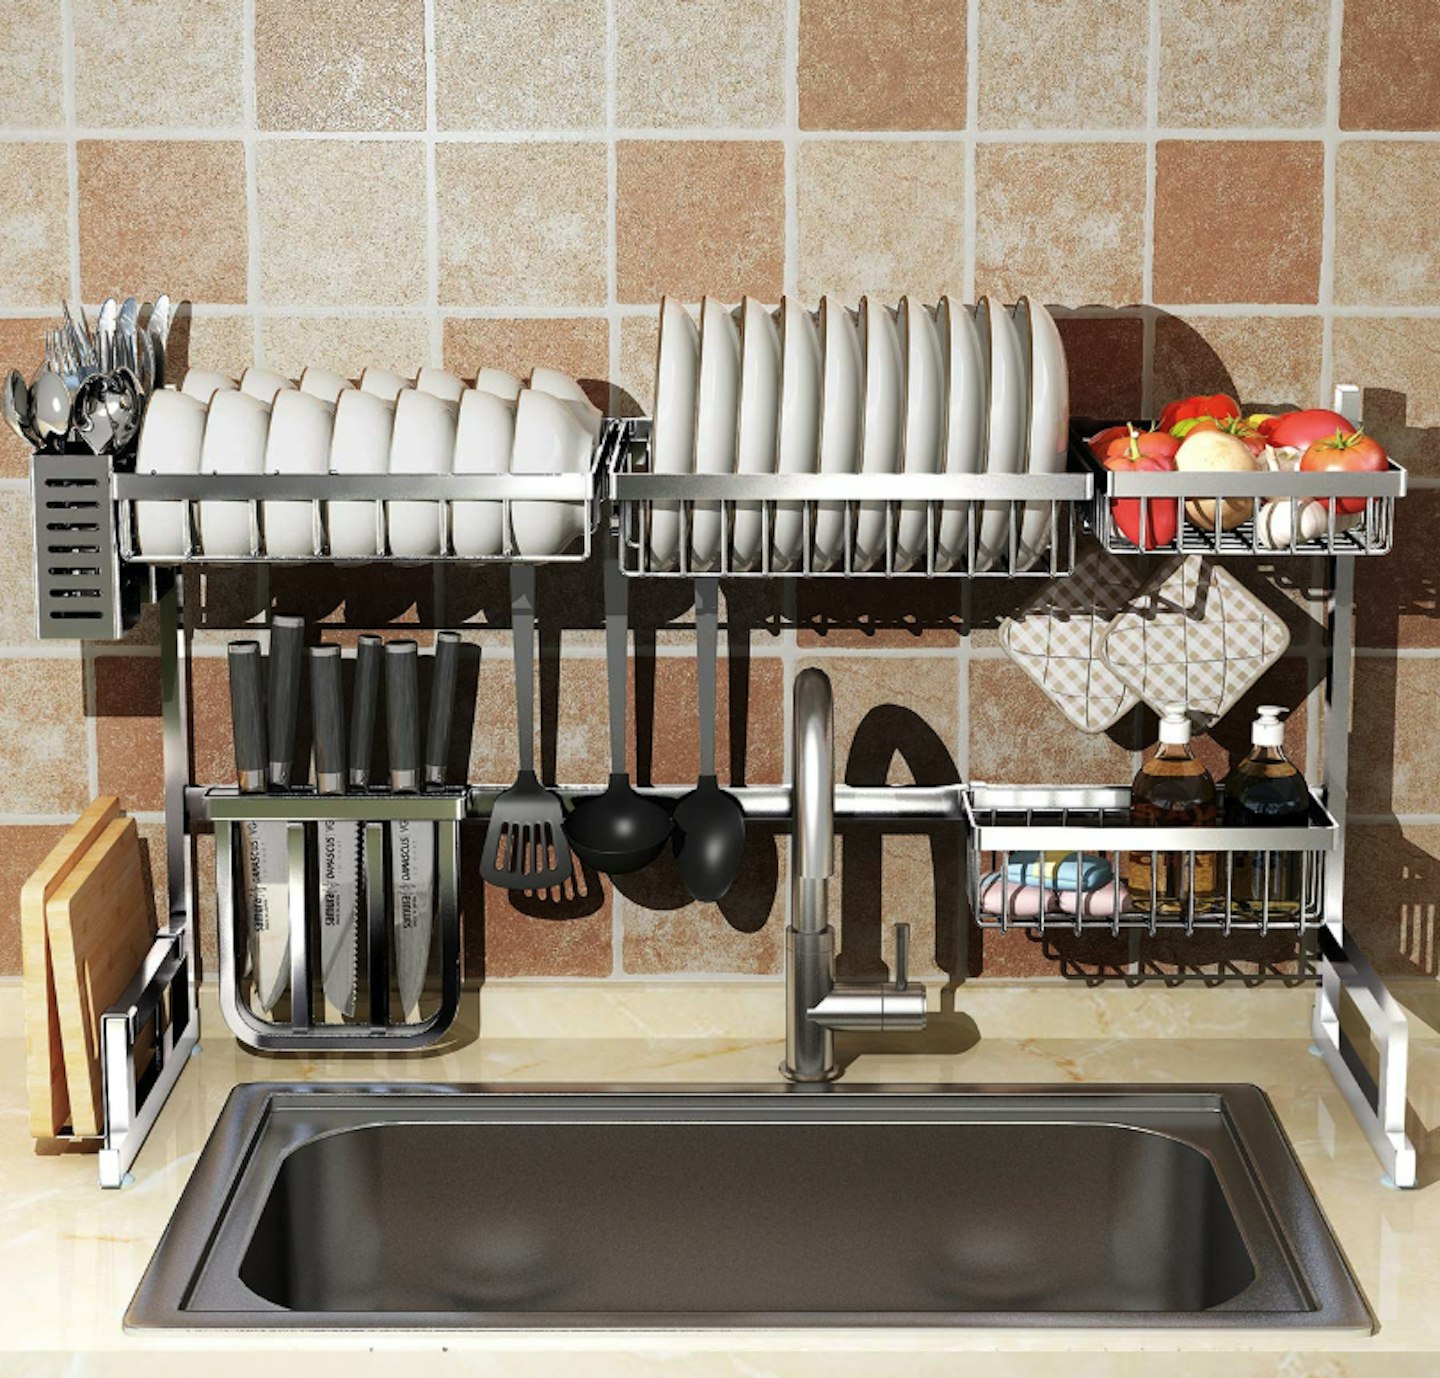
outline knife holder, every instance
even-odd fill
[[[376,792],[322,796],[308,790],[247,796],[232,789],[209,789],[204,798],[215,833],[221,1007],[230,1028],[243,1043],[261,1050],[327,1050],[386,1051],[420,1048],[435,1043],[445,1034],[458,1012],[460,989],[458,873],[459,825],[466,811],[467,790],[458,787],[405,795]],[[438,1004],[416,1022],[404,1022],[392,988],[394,911],[392,902],[390,824],[403,821],[433,824],[436,830],[434,909],[429,968],[433,979],[438,946]],[[316,865],[319,825],[327,821],[353,823],[362,827],[363,858],[356,930],[357,1005],[354,1019],[329,1023],[317,1015],[319,928]],[[305,923],[290,925],[288,990],[272,1011],[263,1015],[254,1001],[246,958],[248,941],[242,886],[242,826],[254,822],[276,823],[285,827],[289,914],[304,913]]]

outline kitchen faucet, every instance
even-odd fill
[[[797,676],[793,691],[792,784],[793,833],[790,860],[790,916],[786,934],[786,1056],[780,1072],[792,1082],[824,1082],[840,1076],[834,1056],[834,1030],[920,1030],[926,1026],[925,986],[908,981],[909,924],[896,923],[895,981],[882,983],[837,983],[835,979],[835,931],[827,921],[828,882],[833,870],[834,819],[833,708],[830,678],[818,668],[806,668]]]

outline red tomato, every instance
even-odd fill
[[[1178,503],[1176,499],[1143,499],[1128,497],[1111,500],[1111,510],[1117,529],[1136,547],[1153,550],[1170,546],[1175,540],[1178,522]],[[1140,433],[1132,428],[1124,440],[1112,440],[1103,461],[1106,468],[1117,471],[1143,471],[1162,472],[1175,470],[1174,454],[1180,443],[1163,431]],[[1142,544],[1142,501],[1146,506],[1144,540]]]
[[[1238,403],[1227,394],[1198,395],[1196,396],[1171,402],[1162,410],[1157,429],[1169,431],[1180,421],[1202,417],[1211,417],[1218,421],[1241,414]]]
[[[1353,433],[1356,429],[1345,417],[1331,410],[1315,408],[1278,415],[1263,421],[1259,428],[1271,445],[1304,449],[1319,440],[1339,434],[1346,435]]]
[[[1136,429],[1133,425],[1129,423],[1106,428],[1087,439],[1086,444],[1096,458],[1103,460],[1105,450],[1109,443],[1117,439],[1126,437]]]
[[[1353,430],[1348,433],[1337,432],[1310,444],[1301,459],[1300,470],[1307,472],[1384,472],[1388,466],[1388,457],[1379,443],[1361,431]],[[1341,513],[1354,514],[1365,511],[1366,498],[1339,498],[1334,500],[1335,509]]]

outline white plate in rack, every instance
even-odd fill
[[[901,344],[905,393],[905,415],[902,453],[905,474],[934,474],[941,468],[944,412],[944,378],[942,349],[934,318],[922,303],[907,296],[900,301],[897,316],[897,329]],[[904,569],[925,564],[928,533],[928,502],[902,502],[896,541],[897,552],[896,569]]]
[[[822,359],[821,425],[819,448],[819,472],[829,474],[852,474],[859,468],[864,389],[864,372],[860,339],[853,314],[842,304],[827,296],[822,298],[818,314]],[[821,502],[817,504],[814,537],[814,562],[816,568],[844,567],[845,503]]]
[[[821,361],[820,342],[813,315],[788,297],[782,299],[780,327],[781,349],[781,395],[779,417],[778,473],[809,474],[817,471],[820,421]],[[777,502],[773,534],[774,568],[791,569],[801,567],[804,530],[804,504],[800,502]]]
[[[1027,383],[1027,453],[1025,472],[1032,474],[1052,474],[1064,471],[1067,460],[1069,412],[1068,401],[1068,378],[1064,348],[1053,318],[1042,304],[1023,296],[1014,307],[1014,320],[1025,363]],[[1050,545],[1051,503],[1039,501],[1025,504],[1017,552],[1018,570],[1029,569],[1044,556]]]
[[[780,339],[774,316],[765,308],[749,297],[742,300],[740,312],[741,371],[735,471],[744,474],[769,474],[776,470],[780,368]],[[764,529],[763,504],[756,502],[736,502],[733,531],[733,567],[741,570],[759,566]]]
[[[859,321],[865,382],[865,403],[862,436],[861,471],[866,474],[894,474],[900,470],[902,437],[903,381],[900,342],[894,314],[888,307],[867,296],[861,299]],[[888,518],[885,502],[861,503],[855,528],[853,568],[858,570],[884,564]]]
[[[714,298],[706,297],[701,304],[699,360],[699,383],[695,431],[695,473],[726,474],[734,471],[740,373],[740,337],[733,314]],[[724,518],[721,503],[713,501],[693,505],[691,552],[693,568],[707,570],[717,561],[724,533]]]
[[[696,405],[699,359],[699,336],[694,322],[680,302],[666,296],[661,303],[657,352],[654,420],[652,434],[652,471],[657,474],[684,474],[693,472]],[[675,566],[679,549],[681,525],[680,505],[676,502],[651,503],[649,560],[652,568],[665,570]]]
[[[944,451],[944,471],[948,474],[973,474],[983,472],[985,457],[987,389],[986,362],[974,318],[967,306],[943,297],[935,310],[944,358],[946,382],[946,413]],[[968,560],[969,502],[945,502],[942,508],[937,546],[940,568],[963,568]]]
[[[1025,461],[1026,403],[1025,367],[1018,336],[1012,318],[1003,306],[983,296],[976,306],[976,324],[988,361],[986,474],[1013,474],[1022,473]],[[1004,566],[1008,560],[1011,502],[1002,500],[984,503],[977,545],[975,572],[980,573]]]

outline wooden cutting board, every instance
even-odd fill
[[[54,1139],[66,1131],[70,1118],[59,1015],[46,918],[47,903],[108,825],[119,816],[119,800],[106,796],[97,798],[74,823],[22,887],[20,899],[22,960],[27,1080],[30,1132],[36,1139]]]
[[[133,819],[112,819],[95,842],[64,879],[47,904],[47,920],[73,1133],[80,1136],[99,1135],[104,1125],[101,1061],[101,1015],[119,998],[141,968],[156,933],[153,892],[147,880],[137,827]]]

